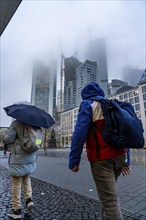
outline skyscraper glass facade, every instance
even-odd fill
[[[83,88],[87,83],[92,82],[97,82],[98,84],[98,80],[97,63],[95,62],[93,62],[86,60],[84,63],[79,66],[76,70],[76,106],[77,108],[80,104],[82,100],[81,96],[81,92]]]
[[[55,117],[56,107],[56,73],[55,68],[53,68],[45,66],[42,62],[38,61],[36,61],[34,62],[33,73],[32,86],[31,99],[31,103],[42,109],[50,114],[53,118]]]

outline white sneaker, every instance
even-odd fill
[[[26,201],[26,206],[25,213],[29,213],[31,211],[34,206],[34,204],[31,198],[28,198]]]
[[[16,210],[16,212],[13,208],[7,215],[7,216],[12,218],[13,219],[21,219],[21,209]]]

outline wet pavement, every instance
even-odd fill
[[[33,209],[31,218],[26,218],[24,219],[47,220],[99,220],[99,204],[94,183],[91,174],[88,162],[84,152],[82,159],[79,172],[75,174],[68,169],[68,157],[69,149],[61,150],[52,150],[54,149],[48,151],[47,157],[42,150],[39,154],[37,162],[37,171],[32,176],[33,198],[36,207]],[[145,175],[146,167],[141,165],[132,165],[132,173],[128,176],[120,178],[118,182],[118,188],[121,206],[124,219],[134,220],[146,220],[146,180]],[[7,220],[6,214],[11,208],[11,187],[10,178],[8,174],[7,164],[8,160],[7,155],[6,156],[1,153],[0,156],[0,174],[1,172],[0,181],[0,220]],[[24,202],[22,199],[22,204],[24,208]],[[144,155],[143,151],[142,155]]]

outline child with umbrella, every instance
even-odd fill
[[[54,123],[54,121],[50,115],[35,106],[28,105],[22,104],[14,104],[3,109],[8,113],[6,114],[18,120],[13,121],[6,133],[4,138],[4,142],[7,146],[11,146],[11,152],[9,160],[9,172],[12,178],[12,210],[7,215],[13,219],[21,219],[21,214],[22,210],[21,205],[21,188],[23,184],[24,190],[24,194],[26,205],[25,211],[25,215],[28,215],[32,209],[34,205],[32,198],[32,190],[30,176],[36,169],[36,152],[28,152],[23,149],[22,145],[22,141],[24,138],[24,133],[26,128],[30,128],[37,132],[41,132],[41,127],[50,128]],[[36,139],[36,141],[39,145],[41,142],[41,140]]]

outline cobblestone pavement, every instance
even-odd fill
[[[46,156],[44,151],[39,152],[37,162],[37,169],[33,175],[33,183],[35,177],[35,183],[37,182],[39,187],[44,180],[43,186],[45,184],[50,187],[56,187],[65,191],[76,195],[80,195],[83,200],[89,198],[88,203],[94,201],[97,207],[98,199],[95,186],[93,179],[91,175],[89,163],[87,161],[86,157],[85,152],[83,152],[80,167],[80,172],[76,173],[71,172],[68,168],[68,159],[69,149],[49,149]],[[144,151],[138,151],[131,153],[134,160],[134,162],[132,158],[132,166],[131,164],[132,171],[130,175],[123,177],[122,175],[119,179],[118,184],[118,190],[120,199],[121,207],[124,209],[123,213],[127,213],[125,210],[127,210],[135,216],[134,219],[141,220],[146,220],[146,168],[145,164],[144,159],[146,155],[146,150]],[[0,151],[0,166],[8,167],[8,154],[4,155],[2,151]],[[4,189],[1,184],[0,191],[4,191],[3,198],[8,201],[11,199],[5,193]],[[59,219],[63,220],[68,219],[81,220],[78,218],[60,217],[58,218],[54,217],[51,219]],[[39,194],[36,190],[36,195],[34,191],[35,202],[37,208],[37,197]],[[6,180],[2,175],[0,183]],[[125,214],[129,216],[128,217],[125,216],[126,219],[132,219],[129,217],[132,214]],[[70,198],[68,203],[72,210],[70,201],[72,201]],[[41,192],[45,193],[40,190],[40,195],[39,200],[42,195]],[[1,214],[0,215],[0,220],[4,219],[4,217],[1,218]],[[45,200],[49,201],[50,196]],[[93,219],[100,219],[95,215],[96,217]],[[52,212],[56,211],[51,208]],[[56,199],[58,202],[58,198],[56,195]],[[44,219],[42,215],[40,219]],[[47,216],[46,220],[50,218]],[[6,207],[9,209],[9,206]],[[88,209],[90,208],[90,204]],[[87,218],[80,218],[85,219]],[[1,213],[1,208],[0,212]]]
[[[86,220],[99,220],[99,205],[98,201],[66,189],[54,185],[37,179],[32,177],[33,197],[35,204],[31,217],[22,217],[22,219],[29,220]],[[11,185],[10,178],[8,174],[8,169],[4,167],[0,166],[0,174],[1,172],[0,179],[0,220],[8,220],[8,217],[6,217],[6,213],[11,209]],[[130,211],[122,210],[124,220],[144,220],[145,218],[143,215],[134,214]],[[22,207],[24,207],[24,202],[22,199]]]

